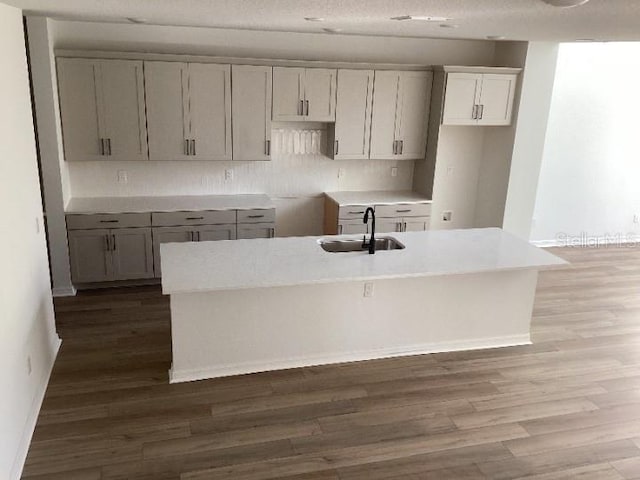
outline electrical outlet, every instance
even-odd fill
[[[368,298],[369,297],[373,297],[374,293],[374,284],[369,282],[368,282],[364,284],[364,287],[363,296]]]
[[[391,170],[391,176],[393,177],[397,177],[398,173],[398,167],[392,167]]]
[[[338,171],[338,175],[337,175],[339,179],[344,177],[345,173],[343,168],[339,168]]]
[[[231,180],[232,182],[234,177],[234,173],[233,169],[225,169],[224,175],[225,181],[230,182]]]
[[[640,214],[634,214],[633,219],[633,223],[638,224],[640,223]]]
[[[27,358],[27,371],[28,375],[31,375],[32,371],[32,362],[30,354]]]
[[[448,222],[452,221],[452,211],[444,211],[442,214],[442,221],[444,222]]]
[[[125,170],[118,170],[117,173],[117,180],[119,184],[127,184],[128,182],[128,172]]]

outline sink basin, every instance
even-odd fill
[[[328,252],[334,253],[355,252],[366,252],[368,248],[362,246],[363,242],[362,238],[356,238],[352,239],[342,239],[338,240],[330,239],[322,239],[318,241],[322,249]],[[380,237],[375,239],[376,251],[389,250],[396,250],[405,249],[404,245],[394,238],[390,237]]]

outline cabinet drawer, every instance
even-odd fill
[[[339,215],[338,215],[340,219],[344,219],[353,220],[358,219],[362,220],[363,217],[368,206],[366,205],[348,205],[339,207]]]
[[[147,213],[123,213],[121,214],[72,214],[66,216],[67,227],[69,230],[111,228],[140,227],[146,227],[151,225],[151,214]]]
[[[154,212],[152,215],[152,222],[153,226],[179,226],[202,225],[211,225],[218,224],[235,223],[235,210],[227,210],[225,211],[197,211],[187,212],[183,211],[177,212]]]
[[[251,210],[237,210],[237,223],[241,224],[254,223],[264,223],[266,222],[271,223],[275,222],[275,209],[255,209]]]
[[[431,204],[427,203],[421,203],[417,204],[407,204],[385,205],[377,205],[375,208],[376,216],[380,218],[389,217],[403,217],[426,216],[430,216],[431,212]]]

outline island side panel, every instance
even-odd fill
[[[387,357],[516,345],[530,343],[530,324],[537,279],[537,270],[516,270],[481,274],[373,280],[373,297],[363,297],[365,282],[354,282],[177,294],[171,294],[173,361],[170,377],[171,383],[271,370]]]

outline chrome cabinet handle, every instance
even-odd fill
[[[403,222],[402,227],[402,232],[406,232],[407,224],[406,222]]]
[[[185,217],[186,220],[202,220],[205,218],[203,217]]]
[[[479,119],[483,119],[484,109],[484,105],[479,105]]]
[[[340,224],[338,226],[338,233],[340,236],[343,232],[343,226],[344,225]]]
[[[184,154],[188,156],[190,155],[189,141],[190,140],[186,139],[183,141],[185,142],[184,149]]]
[[[195,139],[191,139],[190,144],[191,142],[191,154],[192,156],[196,156],[196,143]]]
[[[392,148],[394,156],[396,153],[397,155],[397,143],[399,142],[395,141],[393,143],[393,148]]]
[[[269,238],[274,238],[275,236],[275,228],[270,228],[269,234]]]
[[[115,251],[116,251],[117,247],[116,242],[116,236],[114,235],[112,235],[112,250]]]
[[[334,151],[334,155],[338,155],[339,149],[339,141],[337,140],[335,140]]]
[[[309,116],[309,100],[305,100],[305,116]]]
[[[399,154],[401,155],[403,154],[403,150],[404,142],[405,141],[401,140],[399,142],[400,149]]]
[[[118,220],[100,220],[100,223],[109,223],[107,224],[117,223],[120,221]]]
[[[102,156],[105,155],[105,148],[104,139],[102,138],[100,138],[100,146],[99,150],[100,150],[99,154]]]
[[[349,214],[353,214],[362,215],[365,213],[364,211],[360,211],[354,212],[355,211],[350,211]]]
[[[304,100],[299,100],[298,111],[298,115],[303,116],[304,116]]]
[[[472,114],[472,119],[474,119],[474,120],[478,118],[478,105],[473,105]]]
[[[271,140],[266,140],[265,143],[265,155],[270,156],[271,154]]]
[[[110,156],[112,155],[111,144],[111,139],[109,138],[107,138],[107,155]]]
[[[248,215],[247,218],[257,219],[258,218],[262,218],[266,216],[264,215]]]
[[[411,209],[405,209],[401,210],[396,210],[396,213],[408,213],[412,211]]]
[[[106,251],[110,251],[110,248],[109,235],[105,235],[104,238],[104,250]]]

